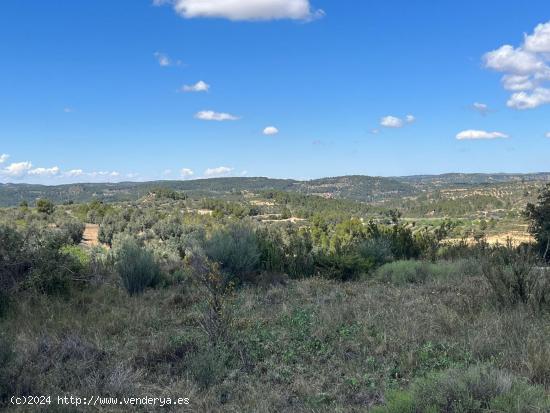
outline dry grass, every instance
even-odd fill
[[[481,278],[469,277],[400,287],[365,282],[341,283],[320,279],[292,281],[286,285],[243,288],[227,298],[226,304],[231,314],[230,334],[225,343],[212,344],[201,326],[205,309],[199,290],[187,283],[182,286],[148,291],[141,297],[129,297],[120,288],[104,285],[75,293],[69,301],[34,296],[22,297],[9,317],[0,322],[0,327],[11,339],[18,358],[10,368],[12,390],[54,394],[92,392],[115,395],[181,396],[191,398],[190,411],[227,412],[257,411],[266,412],[362,412],[384,401],[388,390],[406,387],[416,378],[435,372],[484,363],[547,386],[549,326],[549,316],[536,317],[527,308],[519,307],[501,312],[489,304],[489,291]],[[166,411],[186,411],[180,408]]]

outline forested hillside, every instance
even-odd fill
[[[47,198],[58,204],[72,202],[88,202],[95,199],[109,202],[137,200],[157,188],[166,188],[178,191],[184,191],[191,196],[226,196],[244,191],[256,192],[270,190],[297,192],[331,198],[351,199],[366,202],[378,202],[405,197],[416,196],[439,189],[462,187],[468,188],[485,187],[505,183],[516,185],[542,183],[550,179],[549,173],[523,175],[505,174],[452,174],[428,176],[416,176],[391,178],[363,176],[359,175],[327,178],[305,181],[286,179],[275,179],[260,177],[240,177],[174,181],[127,182],[117,183],[85,183],[50,186],[8,183],[0,185],[0,206],[15,206],[24,200],[31,203],[40,198]]]

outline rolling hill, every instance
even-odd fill
[[[226,196],[244,191],[253,192],[271,190],[295,192],[328,198],[351,199],[366,202],[376,202],[417,195],[427,191],[460,186],[471,187],[503,183],[542,182],[550,182],[550,173],[538,173],[536,174],[456,174],[407,176],[395,178],[363,176],[359,175],[324,178],[306,181],[287,179],[274,179],[262,177],[237,177],[176,181],[125,182],[117,183],[82,183],[50,186],[12,183],[0,184],[0,206],[14,206],[25,200],[31,204],[39,198],[47,198],[57,203],[75,202],[75,203],[86,202],[96,199],[106,202],[129,201],[136,200],[150,193],[153,189],[161,187],[184,192],[193,197]]]

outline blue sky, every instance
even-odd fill
[[[68,182],[179,179],[221,176],[263,176],[301,179],[352,174],[389,176],[454,172],[529,172],[550,170],[550,86],[550,10],[547,0],[532,0],[529,4],[509,1],[435,1],[413,2],[402,0],[369,1],[287,0],[213,0],[23,1],[7,0],[0,5],[0,169],[0,182],[64,183]]]

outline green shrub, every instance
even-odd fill
[[[260,254],[253,229],[249,225],[242,223],[232,223],[226,227],[215,232],[212,235],[205,243],[205,251],[209,259],[220,264],[222,270],[232,276],[237,277],[238,280],[243,281],[247,276],[259,269],[259,262]]]
[[[31,227],[22,234],[9,227],[0,226],[0,294],[9,298],[10,293],[18,288],[31,288],[45,294],[66,294],[75,279],[81,279],[84,267],[76,256],[75,252],[67,254],[61,250],[69,241],[64,233],[59,230],[37,230]],[[1,306],[5,312],[8,300],[3,299]]]
[[[222,381],[228,373],[228,366],[230,350],[221,345],[219,346],[209,346],[202,351],[193,355],[193,357],[189,360],[187,368],[193,378],[200,388],[205,389],[213,385]]]
[[[537,242],[537,248],[541,256],[546,262],[550,262],[550,184],[548,184],[540,190],[537,203],[536,205],[529,203],[526,208],[524,215],[529,221],[530,225],[529,230]]]
[[[69,220],[71,221],[67,221],[60,223],[59,227],[71,241],[75,244],[79,244],[82,240],[83,235],[85,226],[82,222],[74,220]]]
[[[90,264],[90,256],[85,249],[76,245],[67,245],[62,247],[61,247],[60,251],[62,255],[68,256],[72,258],[74,262],[79,264],[82,270],[84,270],[88,268]]]
[[[72,256],[62,253],[61,249],[70,242],[64,233],[58,229],[38,230],[31,228],[25,232],[25,249],[28,256],[29,262],[24,278],[20,284],[24,288],[29,288],[41,293],[52,295],[66,295],[71,287],[76,282],[82,282],[82,267],[78,261]]]
[[[299,230],[291,225],[286,226],[266,227],[259,229],[256,233],[257,241],[260,254],[260,265],[261,269],[269,272],[282,273],[286,274],[293,278],[303,278],[313,275],[314,271],[314,263],[313,242],[308,231]]]
[[[386,405],[371,410],[376,413],[419,413],[423,412],[444,413],[526,412],[547,412],[550,407],[550,402],[542,387],[532,386],[521,380],[505,372],[489,366],[474,366],[467,369],[454,369],[415,380],[407,391],[394,391],[387,394]]]
[[[47,199],[39,199],[36,203],[36,205],[38,212],[48,215],[50,215],[54,212],[55,208],[54,204],[49,200]]]
[[[531,305],[535,310],[539,311],[550,304],[550,276],[544,268],[536,268],[537,262],[537,257],[532,251],[525,247],[514,248],[508,245],[507,247],[497,247],[487,251],[481,258],[481,269],[483,275],[491,287],[498,303],[503,306],[513,306],[521,303]]]
[[[373,262],[369,259],[365,259],[356,254],[343,255],[333,254],[321,254],[316,257],[315,263],[318,274],[324,278],[335,279],[343,281],[348,281],[357,279],[361,276],[369,272],[374,266]]]
[[[161,275],[160,268],[154,259],[153,254],[138,245],[136,241],[132,238],[126,238],[122,240],[120,245],[116,246],[116,257],[115,268],[121,279],[123,285],[130,295],[142,293],[147,287],[153,287],[159,283]]]
[[[370,238],[361,243],[358,248],[358,252],[360,256],[366,259],[371,259],[374,264],[378,266],[393,261],[394,258],[392,250],[392,245],[391,240],[386,237],[380,237],[376,238]]]
[[[0,295],[8,297],[11,292],[26,276],[31,266],[30,255],[24,238],[21,233],[10,226],[0,225]],[[7,307],[7,301],[2,300],[0,303],[0,315],[2,312],[2,307]]]

